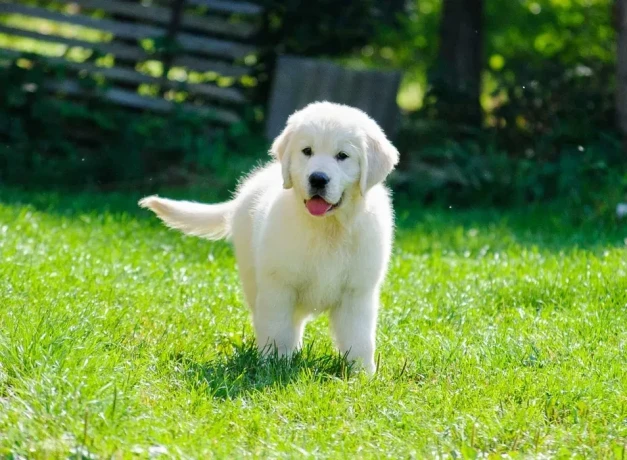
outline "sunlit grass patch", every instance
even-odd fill
[[[378,333],[378,372],[372,379],[358,373],[332,348],[326,318],[316,320],[307,328],[304,350],[291,359],[260,356],[254,344],[249,316],[241,295],[231,246],[178,235],[136,208],[137,195],[51,194],[0,190],[0,454],[29,457],[168,455],[176,457],[306,456],[344,458],[488,456],[622,458],[627,439],[627,260],[625,227],[609,221],[576,223],[567,209],[545,207],[512,211],[436,209],[418,211],[399,204],[397,237],[389,274],[383,290]]]

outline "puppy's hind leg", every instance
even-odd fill
[[[304,319],[297,316],[295,310],[296,293],[294,289],[279,284],[275,282],[265,280],[259,283],[257,296],[253,312],[253,320],[258,348],[265,353],[272,353],[275,347],[280,356],[290,355],[301,346],[304,324]]]

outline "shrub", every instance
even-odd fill
[[[582,59],[570,66],[556,61],[547,61],[534,65],[529,65],[530,59],[521,58],[511,62],[502,71],[494,73],[496,88],[492,95],[496,100],[500,100],[489,115],[488,121],[501,147],[510,149],[513,156],[538,157],[543,161],[558,157],[562,149],[597,142],[600,132],[616,131],[614,65],[598,60]]]
[[[599,212],[609,211],[619,201],[627,199],[627,164],[619,137],[612,131],[600,131],[580,142],[553,143],[547,136],[540,136],[528,143],[536,154],[527,155],[514,145],[508,149],[502,146],[503,141],[493,132],[471,132],[456,126],[416,118],[406,119],[397,143],[403,154],[403,165],[394,178],[397,191],[409,194],[417,201],[438,201],[451,205],[518,205],[547,200],[566,200],[575,205],[587,205]]]
[[[93,89],[95,97],[79,101],[68,98],[52,98],[46,93],[45,85],[52,81],[63,79],[66,71],[63,66],[50,66],[43,60],[34,56],[26,56],[32,64],[23,68],[16,59],[0,71],[0,182],[46,186],[99,186],[148,184],[160,181],[182,180],[181,174],[205,172],[226,173],[237,163],[229,152],[237,152],[239,161],[246,160],[249,164],[266,150],[265,141],[244,123],[224,128],[212,127],[208,119],[197,115],[175,111],[168,115],[159,116],[149,113],[136,113],[123,110],[97,97],[98,91],[103,88],[93,78],[83,78],[79,81],[87,88]]]

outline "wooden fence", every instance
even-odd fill
[[[281,132],[289,115],[311,102],[323,100],[346,104],[362,109],[378,122],[389,136],[394,136],[397,126],[399,111],[396,99],[402,74],[397,71],[359,70],[348,69],[334,63],[323,60],[291,56],[280,56],[274,74],[266,132],[266,136],[271,139]]]
[[[252,66],[259,51],[253,44],[260,28],[263,11],[259,5],[242,1],[216,0],[56,0],[44,3],[0,1],[0,32],[3,36],[29,39],[34,51],[46,55],[49,63],[62,64],[71,71],[69,79],[48,83],[46,89],[53,94],[66,95],[79,100],[96,95],[123,107],[154,112],[168,112],[176,107],[213,118],[216,124],[230,124],[241,120],[242,109],[248,101],[243,83],[254,74]],[[352,70],[324,60],[291,56],[279,56],[272,77],[272,87],[266,121],[266,136],[271,139],[278,135],[290,114],[312,101],[325,100],[348,104],[362,109],[374,118],[391,137],[395,134],[398,117],[397,96],[401,75],[398,71]],[[106,83],[96,93],[79,82],[82,75],[96,76]],[[21,53],[0,44],[0,54],[18,58]],[[74,50],[80,50],[81,59],[75,59]],[[54,53],[46,49],[55,44]],[[28,19],[15,21],[15,17]]]
[[[126,108],[166,112],[175,107],[212,117],[216,123],[229,124],[240,120],[242,106],[248,101],[239,82],[253,74],[249,62],[254,62],[257,49],[251,44],[259,28],[262,10],[258,5],[240,1],[218,0],[182,0],[143,2],[136,0],[58,0],[49,7],[0,0],[0,35],[29,39],[35,54],[53,44],[60,53],[44,52],[52,63],[63,63],[74,74],[68,79],[47,86],[49,91],[79,98],[90,97],[92,92],[79,83],[79,74],[97,75],[108,83],[99,96]],[[103,56],[109,59],[70,59],[71,50],[80,50],[83,56]],[[21,54],[18,50],[6,47],[0,51],[3,55],[17,57]],[[152,71],[145,70],[141,64],[152,64]],[[10,21],[6,18],[26,18],[26,21]],[[137,91],[143,85],[146,91]],[[38,17],[38,22],[28,21]]]

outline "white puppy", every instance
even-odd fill
[[[375,371],[375,334],[380,288],[389,260],[393,235],[393,215],[387,189],[381,183],[397,164],[399,154],[378,125],[362,111],[348,106],[318,101],[291,115],[284,130],[273,142],[270,154],[277,160],[254,172],[242,182],[231,201],[212,205],[166,199],[153,196],[142,199],[139,204],[154,211],[168,226],[192,235],[213,239],[231,237],[246,300],[251,309],[258,347],[263,350],[276,345],[280,354],[288,354],[301,346],[305,322],[318,313],[329,310],[333,335],[340,351],[363,366],[369,374]]]

